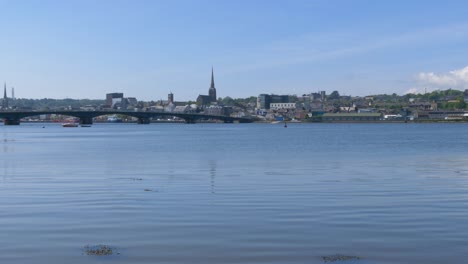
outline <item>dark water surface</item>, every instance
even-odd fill
[[[260,124],[155,124],[147,125],[125,124],[97,124],[90,128],[63,128],[56,124],[23,124],[19,126],[0,126],[0,263],[185,263],[323,263],[322,256],[340,254],[364,258],[353,263],[468,263],[468,124],[290,124],[286,130],[282,125]],[[115,248],[113,256],[87,256],[82,247],[98,244],[108,245]]]

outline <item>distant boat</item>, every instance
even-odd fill
[[[272,121],[271,124],[276,124],[280,123],[280,121]]]
[[[62,127],[78,127],[78,124],[76,123],[62,123]]]
[[[79,125],[82,127],[91,127],[91,125],[81,124],[83,125]]]
[[[115,115],[111,116],[109,116],[107,120],[107,122],[118,123],[122,122],[123,120]]]

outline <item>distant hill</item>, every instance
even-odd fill
[[[104,104],[106,100],[90,99],[51,99],[47,98],[41,99],[27,99],[20,98],[13,100],[9,99],[9,104],[11,107],[22,108],[43,109],[66,108],[68,107],[77,108],[88,105],[99,106]]]

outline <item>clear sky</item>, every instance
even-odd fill
[[[403,94],[407,92],[450,88],[468,89],[468,1],[394,0],[390,1],[332,0],[315,1],[311,0],[209,0],[178,1],[108,0],[90,1],[0,0],[0,81],[5,81],[9,90],[14,85],[17,98],[82,98],[103,99],[108,92],[124,92],[126,96],[144,100],[156,100],[167,97],[167,93],[173,92],[176,100],[195,100],[198,94],[207,94],[210,83],[211,67],[213,64],[218,97],[246,97],[262,93],[301,94],[324,90],[329,93],[334,90],[347,95],[362,95],[384,93]]]

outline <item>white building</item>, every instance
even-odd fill
[[[276,110],[283,109],[296,109],[296,103],[270,103],[270,109]]]
[[[169,104],[164,107],[164,111],[167,112],[173,112],[176,107],[174,103],[170,102]]]
[[[189,109],[190,111],[190,106],[188,105],[184,105],[186,106],[176,106],[173,110],[174,113],[184,113],[188,112]]]

